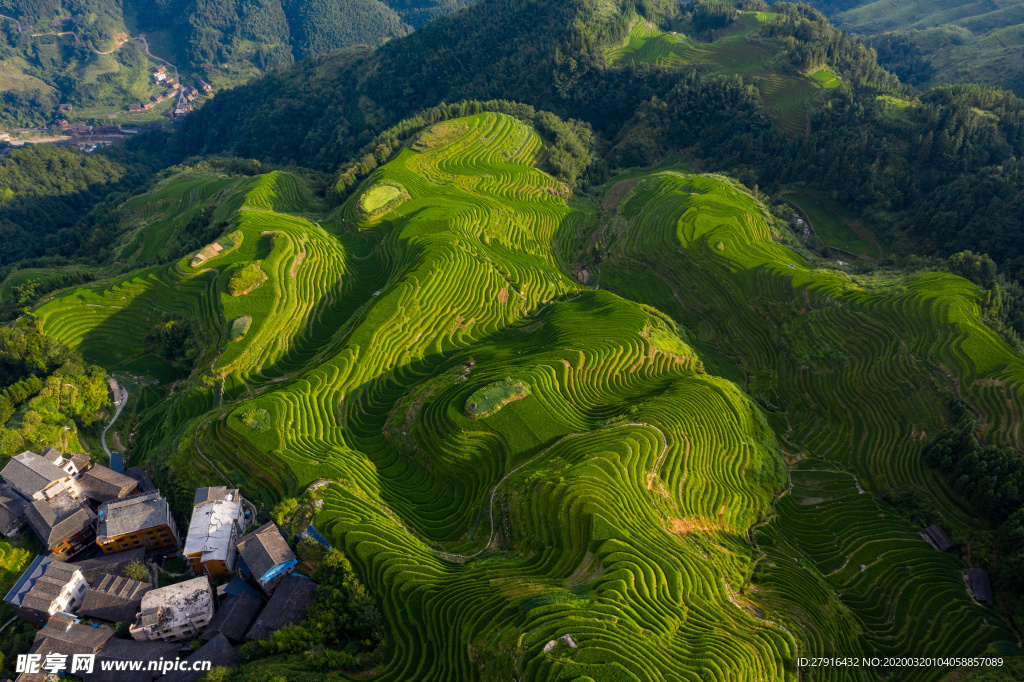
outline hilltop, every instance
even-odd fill
[[[285,172],[236,176],[209,167],[181,170],[124,207],[136,226],[117,257],[138,260],[181,235],[198,214],[216,227],[208,245],[174,261],[53,293],[33,310],[46,332],[112,372],[136,393],[134,450],[185,500],[198,480],[226,477],[265,511],[327,477],[316,527],[349,556],[383,614],[386,649],[343,670],[373,665],[376,679],[493,679],[518,671],[536,678],[655,679],[725,673],[742,680],[790,679],[794,656],[842,650],[855,654],[1010,651],[1017,637],[999,612],[972,601],[962,583],[960,558],[935,551],[918,534],[918,518],[891,500],[896,490],[931,500],[926,512],[959,539],[985,529],[919,456],[948,417],[939,406],[952,389],[981,414],[986,442],[1012,446],[1020,426],[1024,361],[982,321],[980,288],[941,272],[858,278],[804,251],[779,215],[736,181],[671,165],[615,177],[587,199],[536,167],[552,149],[536,131],[509,115],[486,112],[427,125],[355,185],[338,209],[325,209],[301,177]],[[303,674],[302,647],[281,638],[276,656],[253,661],[236,675]],[[154,332],[171,319],[186,321],[194,358],[173,359]],[[231,296],[230,281],[256,262],[267,280],[244,295]],[[516,389],[474,416],[481,399],[507,385]]]

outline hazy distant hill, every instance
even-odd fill
[[[967,81],[1014,89],[1019,95],[1024,89],[1024,0],[982,0],[971,2],[959,0],[809,0],[810,4],[824,11],[838,27],[873,38],[882,64],[899,75],[904,81],[923,86]]]

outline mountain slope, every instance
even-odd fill
[[[825,12],[839,27],[870,37],[879,49],[880,61],[907,82],[924,87],[947,83],[974,82],[1024,93],[1024,2],[1013,0],[967,2],[920,0],[812,0],[811,4]]]
[[[599,190],[600,205],[572,197],[567,187],[534,167],[544,148],[538,134],[509,116],[486,113],[432,125],[371,174],[339,209],[326,215],[294,176],[278,172],[246,179],[186,172],[135,203],[141,245],[210,204],[231,223],[214,243],[179,262],[62,292],[35,310],[47,332],[115,371],[133,374],[141,396],[134,450],[176,477],[169,490],[189,505],[189,486],[222,472],[265,510],[321,478],[331,479],[314,523],[352,559],[382,609],[387,649],[374,664],[378,679],[500,679],[512,672],[534,679],[790,679],[797,654],[978,652],[1015,637],[998,614],[971,601],[962,586],[959,559],[932,551],[897,510],[859,491],[909,487],[935,497],[946,523],[965,532],[976,527],[934,473],[919,464],[924,434],[945,422],[934,407],[952,384],[986,417],[985,435],[994,443],[1011,442],[1020,427],[1024,362],[980,319],[978,288],[957,277],[932,274],[878,281],[854,279],[779,243],[787,231],[752,194],[722,176],[695,176],[673,169],[635,171]],[[209,342],[190,379],[169,387],[150,332],[174,313],[193,317]],[[238,675],[302,675],[301,656],[257,660]],[[234,273],[255,263],[268,277],[256,290],[232,296]],[[607,256],[584,263],[590,244],[602,244]],[[943,671],[929,668],[912,679],[936,680]],[[827,679],[853,679],[844,668]]]
[[[58,103],[69,102],[79,108],[71,119],[98,121],[132,103],[147,100],[152,93],[150,73],[160,62],[147,62],[143,49],[127,37],[145,36],[147,49],[176,67],[180,76],[200,76],[222,89],[295,61],[355,45],[375,45],[405,35],[433,19],[470,4],[470,0],[165,0],[161,2],[138,2],[134,0],[69,0],[42,3],[23,0],[0,1],[0,40],[0,75],[0,90],[42,92],[19,97],[6,93],[0,100],[0,123],[5,127],[51,124]],[[28,78],[37,79],[55,91],[51,94]],[[94,104],[109,107],[101,112]]]

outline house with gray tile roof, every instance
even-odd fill
[[[48,499],[68,490],[74,497],[79,493],[73,481],[73,474],[57,466],[53,461],[29,451],[25,451],[12,458],[0,473],[0,477],[17,493],[29,501]]]
[[[305,617],[307,611],[316,599],[316,583],[302,576],[292,574],[285,577],[278,586],[270,600],[246,635],[246,640],[269,640],[272,633],[288,625],[300,623]]]
[[[114,637],[107,642],[97,654],[93,673],[76,673],[86,682],[152,682],[167,679],[160,670],[147,670],[150,661],[172,660],[178,657],[180,645],[176,643],[151,641],[144,642]],[[104,670],[103,663],[112,661],[143,661],[142,670],[135,671],[119,670]]]
[[[141,547],[123,552],[74,562],[73,565],[79,568],[90,584],[100,581],[106,575],[120,575],[128,564],[136,561],[145,563],[145,550]]]
[[[122,499],[126,498],[139,491],[139,484],[135,479],[104,466],[96,465],[78,477],[78,485],[85,497],[99,503]]]
[[[226,636],[232,643],[243,643],[246,633],[263,606],[264,600],[261,593],[246,584],[243,590],[237,594],[223,594],[219,600],[219,607],[210,623],[201,637],[205,640],[209,640],[219,635]]]
[[[240,538],[237,544],[241,569],[256,579],[261,588],[269,595],[274,587],[284,576],[294,571],[297,564],[297,559],[275,523],[271,522]]]
[[[81,602],[85,592],[89,586],[82,573],[76,566],[41,555],[36,557],[3,599],[23,620],[37,626],[41,626],[56,613],[73,611]]]
[[[114,623],[121,622],[132,623],[140,610],[143,596],[153,588],[151,583],[108,574],[90,586],[85,592],[78,612],[80,616],[98,619]]]
[[[157,491],[132,496],[123,500],[116,500],[102,504],[98,513],[99,519],[96,542],[107,555],[141,547],[149,551],[177,547],[179,540],[176,525],[167,502]]]
[[[111,627],[104,625],[93,627],[81,624],[75,616],[64,613],[59,613],[50,618],[49,622],[36,635],[35,640],[30,652],[45,655],[51,653],[67,654],[69,657],[75,654],[95,654],[114,636],[114,631]]]
[[[52,552],[70,557],[75,555],[92,545],[95,538],[95,528],[96,514],[81,504],[68,493],[64,492],[50,499],[33,501],[26,509],[26,519],[46,547]]]

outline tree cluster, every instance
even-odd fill
[[[322,671],[335,670],[355,671],[369,668],[378,661],[384,642],[384,625],[382,617],[373,598],[359,580],[346,556],[338,549],[331,549],[324,554],[312,576],[317,585],[316,599],[301,624],[286,626],[272,635],[269,641],[252,641],[242,646],[243,660],[252,660],[280,654],[302,653],[311,664]],[[316,544],[312,539],[303,541]]]

